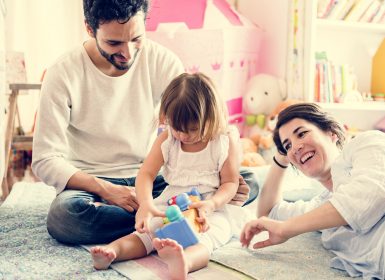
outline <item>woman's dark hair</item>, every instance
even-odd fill
[[[148,0],[83,0],[83,7],[85,19],[95,34],[100,24],[116,20],[121,23],[125,23],[126,22],[140,11],[146,14],[148,9]]]
[[[313,103],[299,103],[290,106],[285,109],[279,113],[277,123],[273,133],[273,139],[279,153],[280,153],[286,156],[287,152],[283,145],[279,135],[279,129],[284,125],[292,120],[297,118],[305,120],[310,123],[316,126],[320,129],[325,132],[332,132],[337,136],[338,140],[336,144],[341,149],[345,140],[344,130],[340,124],[330,115],[326,112],[322,111],[320,107]]]

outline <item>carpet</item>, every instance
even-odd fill
[[[92,261],[89,253],[80,246],[70,246],[59,243],[50,237],[46,229],[46,216],[50,203],[55,195],[54,189],[41,183],[16,183],[8,198],[0,207],[0,279],[122,279],[143,280],[147,279],[158,280],[168,279],[166,266],[155,254],[139,260],[121,262],[113,264],[111,269],[103,271],[97,271],[92,266]],[[284,244],[259,250],[252,250],[241,248],[239,241],[235,240],[214,252],[208,267],[193,273],[189,274],[189,279],[210,280],[214,277],[225,280],[266,279],[346,279],[345,273],[329,268],[329,262],[332,255],[321,247],[319,233],[308,233],[290,240]]]
[[[112,265],[113,269],[98,271],[93,268],[90,255],[82,246],[70,246],[59,243],[50,236],[46,229],[46,217],[50,203],[55,195],[54,189],[42,183],[15,183],[11,193],[0,207],[0,279],[121,279],[144,280],[148,279],[155,280],[168,280],[166,265],[155,255],[137,260],[117,263]],[[207,267],[188,275],[190,280],[211,280],[215,277],[232,280],[246,280],[252,278],[215,262],[211,262]]]

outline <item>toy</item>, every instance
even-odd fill
[[[266,126],[267,118],[278,103],[286,99],[287,95],[284,81],[268,74],[257,74],[248,81],[243,99],[243,105],[245,116],[245,120],[244,135],[252,139],[259,146],[259,138],[263,133]]]
[[[155,231],[155,235],[159,238],[168,238],[173,239],[183,246],[183,248],[190,246],[198,242],[195,232],[200,232],[201,226],[197,221],[198,214],[197,209],[189,209],[189,205],[193,202],[200,201],[202,197],[196,187],[192,187],[191,191],[180,194],[169,199],[167,203],[170,205],[166,210],[166,219],[164,220],[165,226],[156,230]]]
[[[258,148],[254,141],[252,139],[248,138],[242,138],[240,139],[242,146],[242,152],[243,152],[241,164],[242,166],[251,167],[261,166],[266,164],[265,160],[262,157],[258,152]]]
[[[170,205],[166,210],[166,215],[169,223],[159,229],[155,230],[155,235],[159,238],[163,239],[168,238],[175,240],[184,248],[188,247],[197,243],[198,243],[198,239],[195,233],[183,215],[181,211],[177,205]]]
[[[243,97],[244,105],[244,110],[247,115],[255,115],[264,114],[265,116],[271,113],[275,107],[280,101],[285,100],[287,96],[286,89],[284,81],[275,77],[271,75],[265,74],[258,74],[251,78],[248,82],[246,86],[246,90]]]
[[[201,201],[201,196],[199,192],[196,187],[192,187],[191,191],[184,193],[188,196],[188,200],[189,198],[191,202]],[[182,196],[180,198],[180,203],[188,203],[184,201],[183,200],[183,194],[181,194],[177,196],[174,196],[167,201],[168,205],[172,205],[176,204],[180,207],[183,212],[186,209],[182,209],[181,205],[178,204],[176,200],[178,196]]]
[[[266,124],[265,129],[271,132],[274,130],[276,122],[277,122],[277,118],[280,112],[286,108],[292,105],[302,102],[302,101],[294,99],[288,99],[278,103],[269,115]]]

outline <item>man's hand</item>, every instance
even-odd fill
[[[229,203],[230,204],[238,206],[241,206],[248,200],[250,192],[250,188],[245,181],[241,175],[239,177],[239,186],[236,194],[233,198]]]
[[[290,237],[285,235],[283,230],[284,222],[280,221],[273,220],[266,217],[261,217],[261,218],[248,222],[244,227],[241,234],[240,238],[241,246],[248,247],[253,237],[263,231],[268,231],[269,235],[269,239],[262,241],[253,244],[253,248],[256,249],[279,244],[286,242]]]
[[[192,209],[194,208],[198,210],[198,215],[199,215],[196,219],[199,224],[201,225],[200,230],[200,232],[205,232],[209,229],[209,225],[207,217],[211,215],[215,210],[215,204],[213,200],[209,199],[207,200],[195,202],[189,205],[189,208]]]
[[[115,205],[123,208],[130,212],[137,210],[139,206],[137,201],[134,187],[130,187],[118,185],[113,184],[107,181],[101,180],[104,190],[102,198],[108,202],[108,204]]]

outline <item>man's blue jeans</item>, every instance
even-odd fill
[[[52,203],[48,214],[47,223],[47,228],[50,235],[57,240],[64,243],[79,244],[84,244],[107,243],[126,235],[134,231],[136,212],[129,212],[124,209],[117,206],[104,204],[96,206],[92,202],[101,202],[101,198],[94,194],[83,191],[73,190],[65,190],[56,197]],[[250,196],[245,205],[253,201],[258,195],[259,189],[253,173],[245,170],[241,170],[241,174],[250,188]],[[153,194],[154,198],[160,195],[167,185],[162,176],[158,175],[154,181]],[[134,186],[136,177],[124,179],[101,178],[119,185]]]

